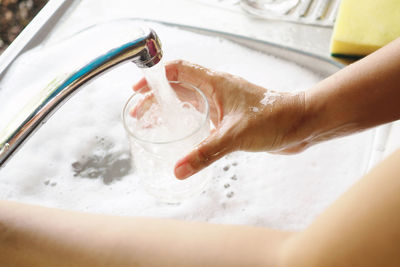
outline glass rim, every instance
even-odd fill
[[[134,138],[141,142],[151,144],[158,144],[160,145],[173,143],[181,141],[190,137],[197,133],[204,125],[209,119],[210,108],[208,100],[202,90],[191,84],[187,82],[179,81],[167,81],[171,84],[182,84],[191,88],[201,95],[201,97],[205,100],[205,104],[206,110],[205,115],[197,128],[188,134],[184,136],[179,138],[166,141],[154,141],[148,140],[141,138],[136,135],[130,130],[126,124],[126,114],[130,112],[126,112],[128,105],[135,96],[139,94],[143,90],[149,86],[147,84],[135,92],[129,97],[124,106],[122,112],[122,119],[123,125],[127,133]]]

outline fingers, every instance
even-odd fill
[[[215,131],[195,149],[185,157],[178,161],[175,166],[175,176],[179,179],[185,179],[201,170],[222,157],[232,151],[230,147],[230,143],[227,137],[224,135],[221,136],[218,131]]]
[[[200,88],[206,93],[212,94],[213,90],[210,84],[211,77],[213,73],[210,70],[199,65],[194,64],[181,60],[176,60],[169,63],[165,65],[167,79],[171,81],[178,81],[190,83],[198,88]],[[147,82],[144,77],[133,86],[133,90],[137,91],[147,85]]]
[[[178,81],[190,83],[198,88],[200,88],[207,93],[212,93],[212,89],[210,85],[210,81],[212,76],[213,76],[213,72],[208,69],[198,65],[194,64],[181,60],[178,60],[167,63],[165,66],[167,79],[171,81]],[[141,78],[133,87],[133,90],[136,91],[147,85],[145,78]],[[204,85],[209,85],[203,88]]]
[[[188,83],[200,89],[206,96],[210,105],[210,116],[214,124],[217,125],[222,118],[221,100],[220,102],[215,95],[215,89],[213,85],[213,78],[218,74],[210,70],[199,65],[194,64],[181,60],[177,60],[167,63],[165,66],[167,79],[171,81],[179,81]],[[144,77],[133,86],[133,90],[137,91],[146,86],[147,83]],[[149,91],[149,89],[146,89],[140,92],[145,92]]]
[[[198,65],[181,60],[178,60],[167,63],[165,67],[166,69],[166,75],[168,80],[172,80],[184,82],[189,83],[202,90],[206,95],[211,97],[214,93],[214,89],[212,85],[212,79],[215,73],[208,69],[199,65]]]
[[[207,98],[210,105],[210,118],[216,126],[222,119],[223,114],[222,113],[221,102],[216,95],[216,92],[213,79],[218,74],[210,70],[199,65],[194,64],[181,60],[169,62],[166,66],[166,75],[169,80],[174,80],[188,83],[193,85],[198,88],[204,93]]]
[[[155,103],[155,98],[153,94],[151,94],[146,96],[145,97],[145,98],[140,100],[130,111],[129,114],[133,117],[139,119],[148,111],[153,103]]]
[[[133,89],[135,92],[144,87],[147,86],[147,82],[145,78],[142,78],[142,79],[138,81],[134,86],[133,84]]]

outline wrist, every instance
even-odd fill
[[[307,147],[327,140],[347,135],[361,129],[357,122],[358,120],[356,112],[351,112],[348,105],[341,95],[336,93],[332,94],[329,90],[324,89],[326,85],[323,81],[322,84],[305,92],[304,99],[305,106],[301,134],[302,138],[307,142]]]
[[[287,128],[288,130],[284,137],[283,147],[282,150],[278,150],[278,153],[290,154],[300,152],[312,145],[315,144],[315,137],[319,136],[321,127],[321,122],[324,121],[320,119],[322,112],[321,107],[318,102],[314,102],[314,97],[309,94],[311,93],[307,91],[303,91],[290,96],[289,107],[287,110],[291,115],[295,119],[291,120],[289,125]]]
[[[327,107],[324,103],[322,95],[321,97],[315,90],[311,89],[303,92],[303,101],[304,105],[302,115],[299,123],[297,135],[297,140],[306,148],[321,141],[327,133],[327,128],[331,127],[328,125],[333,122],[331,117],[327,116]]]
[[[287,128],[288,129],[284,139],[284,150],[288,147],[296,146],[305,141],[311,136],[311,130],[309,125],[311,116],[308,109],[307,105],[307,96],[305,91],[302,91],[295,94],[290,94],[287,102],[288,108],[286,109],[293,119],[291,120]]]

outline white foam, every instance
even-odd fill
[[[324,143],[296,156],[280,156],[263,153],[250,153],[238,152],[225,157],[212,166],[213,179],[204,193],[177,206],[172,206],[159,203],[146,193],[140,186],[133,170],[129,170],[129,146],[120,117],[122,106],[132,93],[131,87],[142,75],[134,64],[127,64],[116,69],[93,82],[70,99],[22,148],[0,172],[0,198],[38,204],[47,206],[109,214],[164,217],[225,223],[259,225],[285,229],[297,229],[305,227],[313,218],[357,180],[366,157],[372,136],[371,131],[347,138]],[[152,26],[160,36],[165,54],[166,60],[182,58],[208,67],[242,76],[252,82],[276,91],[295,91],[308,89],[322,77],[294,64],[244,48],[225,40],[209,37],[155,24]],[[98,29],[103,35],[76,44],[66,41],[61,50],[56,47],[51,52],[58,56],[47,57],[48,47],[29,52],[18,60],[1,83],[0,100],[13,103],[14,96],[25,89],[34,90],[36,84],[48,83],[49,74],[62,67],[62,62],[71,62],[76,55],[76,48],[93,47],[92,43],[101,44],[101,36],[107,36],[110,29]],[[8,115],[0,112],[0,121]]]
[[[268,91],[264,93],[264,97],[260,102],[260,104],[265,105],[263,106],[270,105],[274,104],[277,98],[281,96],[279,94],[275,92]]]
[[[250,107],[250,110],[256,113],[259,112],[259,108],[257,107]]]

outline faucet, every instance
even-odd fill
[[[39,127],[45,123],[48,118],[80,88],[89,81],[99,76],[114,67],[128,61],[132,61],[140,68],[148,68],[157,64],[162,59],[162,53],[161,44],[155,32],[151,29],[147,29],[142,37],[119,46],[96,58],[70,75],[60,81],[54,81],[44,90],[44,95],[39,97],[37,101],[29,108],[28,112],[23,113],[18,116],[4,129],[0,131],[0,168],[4,166],[5,164],[18,149]]]

